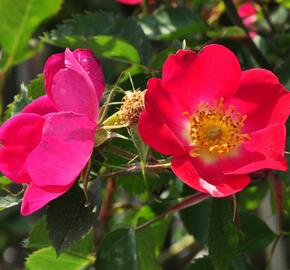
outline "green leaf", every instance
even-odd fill
[[[43,39],[46,43],[54,45],[65,48],[68,47],[74,49],[82,47],[83,48],[88,48],[94,51],[97,56],[112,59],[116,59],[125,60],[129,63],[140,63],[139,55],[137,51],[134,46],[124,40],[123,39],[111,36],[94,36],[86,38],[79,36],[65,36],[64,38],[56,40],[50,40],[46,34]]]
[[[41,218],[34,226],[34,227],[30,235],[30,237],[27,246],[29,248],[38,249],[47,247],[51,245],[46,227],[46,222],[45,218]]]
[[[34,100],[39,97],[43,95],[45,95],[44,82],[44,78],[43,74],[39,74],[36,79],[31,80],[27,86],[28,92],[28,96],[32,98]]]
[[[20,203],[20,199],[17,199],[19,198],[12,196],[8,195],[6,196],[0,197],[0,211],[2,211],[6,209],[14,206],[19,204]]]
[[[107,234],[101,243],[100,248],[97,255],[96,264],[96,269],[105,270],[138,270],[137,264],[136,243],[135,231],[131,228],[121,228]]]
[[[6,61],[2,67],[5,71],[12,65],[20,62],[32,56],[33,53],[39,49],[39,46],[35,49],[29,47],[29,40],[36,29],[43,21],[54,14],[56,14],[60,8],[62,0],[52,0],[48,1],[32,0],[17,0],[13,1],[7,0],[2,0],[0,7],[0,15],[1,19],[0,30],[0,42],[6,56]]]
[[[208,233],[210,221],[211,205],[211,200],[207,200],[203,202],[191,207],[185,209],[181,211],[180,212],[181,217],[184,224],[188,232],[193,235],[196,240],[202,244],[207,244],[208,240]]]
[[[214,270],[211,265],[210,260],[208,257],[204,257],[199,259],[198,259],[194,261],[195,262],[191,264],[185,269],[188,270]]]
[[[139,22],[144,32],[150,39],[155,40],[170,40],[182,38],[193,38],[194,35],[202,33],[205,29],[205,26],[202,21],[197,14],[193,10],[186,8],[181,7],[177,8],[165,7],[163,6],[154,12],[152,15],[146,16],[140,19]]]
[[[239,234],[237,229],[233,221],[232,204],[229,199],[214,199],[212,205],[211,218],[209,232],[209,255],[212,263],[216,270],[225,270],[229,269],[232,260],[238,255],[239,243]]]
[[[245,213],[241,213],[240,216],[240,224],[242,233],[241,242],[241,250],[244,252],[257,252],[264,249],[266,247],[275,239],[275,235],[273,232],[262,220],[255,216],[250,214]]]
[[[88,12],[81,15],[73,15],[72,19],[66,21],[56,29],[49,33],[44,35],[43,40],[48,43],[61,47],[76,46],[79,44],[83,44],[92,49],[98,54],[105,57],[126,59],[138,63],[139,53],[142,63],[149,63],[151,56],[151,50],[149,42],[140,27],[131,19],[126,18],[107,12],[96,12],[92,13]]]
[[[242,38],[246,36],[246,35],[245,31],[241,28],[237,26],[229,26],[227,27],[220,27],[216,29],[212,29],[207,31],[207,36],[210,38]]]
[[[21,112],[24,107],[29,104],[32,100],[29,96],[28,98],[28,92],[27,87],[23,84],[21,84],[21,87],[20,94],[19,94],[14,97],[14,101],[10,104],[9,103],[8,108],[6,112],[5,111],[5,115],[4,119],[6,120],[15,115]]]
[[[91,227],[95,221],[99,210],[100,196],[99,179],[94,181],[93,185],[90,186],[87,192],[90,205],[86,202],[83,190],[77,186],[75,186],[68,192],[59,198],[50,203],[47,213],[47,228],[49,233],[49,237],[58,255],[71,246],[75,242],[83,237]]]
[[[65,253],[58,257],[56,256],[55,251],[51,248],[45,248],[37,251],[31,254],[28,258],[25,265],[27,270],[52,270],[50,269],[57,270],[79,270],[83,269],[91,263],[91,260],[87,258],[83,258],[78,256],[74,256],[70,254]]]
[[[11,184],[12,183],[7,177],[3,176],[1,177],[0,178],[0,187],[5,187]]]

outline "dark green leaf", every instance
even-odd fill
[[[30,57],[38,48],[33,48],[29,47],[29,40],[40,23],[57,12],[60,8],[62,0],[39,1],[40,0],[17,0],[13,1],[7,0],[2,0],[0,7],[0,15],[1,19],[0,30],[0,42],[5,54],[9,56],[5,59],[8,60],[0,67],[6,70],[14,63],[15,64],[20,62]]]
[[[83,237],[88,231],[94,223],[98,213],[100,200],[99,189],[99,178],[93,182],[95,183],[88,189],[88,196],[90,200],[90,206],[86,201],[83,190],[77,186],[74,187],[68,192],[56,200],[52,201],[49,205],[47,213],[47,226],[49,233],[49,237],[58,255],[69,247],[75,242]]]
[[[137,264],[136,243],[135,231],[131,228],[121,228],[107,234],[103,240],[97,255],[96,264],[96,270],[138,270]]]
[[[27,270],[52,270],[50,269],[57,270],[78,270],[83,269],[91,263],[91,260],[88,258],[84,258],[65,253],[58,257],[56,256],[55,251],[51,248],[43,248],[33,253],[28,257],[25,265]]]
[[[214,269],[219,270],[225,270],[229,269],[232,260],[237,256],[239,247],[239,234],[237,228],[233,222],[232,203],[229,199],[214,199],[212,205],[211,218],[209,232],[209,253]]]
[[[99,12],[91,13],[87,12],[86,14],[80,15],[74,15],[72,19],[66,21],[55,30],[44,36],[44,41],[61,47],[70,46],[72,42],[79,42],[83,39],[83,44],[87,44],[87,46],[92,46],[96,49],[96,53],[100,53],[110,57],[127,57],[130,52],[134,54],[132,56],[137,61],[137,56],[136,52],[133,48],[137,50],[140,56],[142,63],[148,63],[151,57],[151,51],[149,43],[146,37],[139,26],[132,19],[128,19],[108,12]],[[125,46],[128,52],[121,51]]]
[[[207,244],[208,240],[208,233],[210,220],[211,204],[211,200],[206,200],[206,201],[191,207],[185,209],[180,212],[181,217],[186,228],[188,232],[194,236],[194,238],[202,244]]]
[[[36,79],[30,81],[30,82],[27,86],[28,92],[28,96],[32,98],[34,100],[39,97],[43,95],[45,95],[44,83],[44,79],[43,74],[39,74]]]
[[[41,218],[36,224],[33,229],[30,235],[29,241],[27,245],[28,248],[38,249],[47,247],[51,245],[46,227],[46,223],[45,218]]]
[[[202,21],[196,13],[192,10],[185,8],[181,7],[177,8],[166,7],[162,7],[157,10],[151,15],[141,18],[139,22],[144,32],[150,39],[155,40],[165,39],[166,40],[171,40],[181,38],[193,38],[195,34],[199,34],[205,30],[205,26]]]
[[[245,213],[241,213],[240,216],[240,224],[242,233],[241,242],[241,250],[244,252],[257,252],[264,249],[266,247],[274,240],[275,236],[275,235],[265,223],[257,217],[253,215]]]

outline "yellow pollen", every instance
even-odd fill
[[[189,154],[193,157],[199,156],[201,153],[205,153],[216,156],[229,154],[235,150],[243,141],[251,139],[250,138],[249,134],[243,134],[242,129],[247,116],[236,112],[234,106],[230,106],[226,107],[224,104],[224,99],[222,98],[219,100],[215,100],[212,104],[200,102],[194,114],[191,116],[185,111],[184,115],[189,117],[190,123],[190,136],[193,147]]]

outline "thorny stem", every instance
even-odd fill
[[[102,177],[111,177],[119,175],[125,175],[135,171],[141,171],[142,169],[142,165],[136,164],[131,166],[124,169],[108,173],[102,175]],[[170,167],[170,163],[163,163],[161,164],[146,164],[144,165],[144,169],[166,169]]]
[[[244,25],[242,20],[239,16],[232,0],[224,0],[224,3],[226,7],[227,11],[228,14],[233,24],[237,26],[242,28],[245,32],[247,36],[246,38],[246,42],[251,53],[257,62],[260,66],[268,69],[271,70],[271,67],[267,60],[258,48],[249,35],[249,32],[245,25]]]
[[[201,193],[198,192],[193,195],[186,198],[182,201],[173,207],[168,209],[167,211],[144,223],[139,226],[136,227],[136,230],[140,230],[164,218],[171,214],[175,213],[181,210],[186,208],[197,204],[209,198],[210,196],[209,194]]]
[[[107,192],[105,200],[103,202],[100,213],[100,218],[104,228],[107,228],[109,216],[110,216],[112,201],[113,195],[115,188],[115,183],[113,179],[111,178],[110,178],[107,184]]]

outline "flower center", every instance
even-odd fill
[[[233,106],[225,107],[223,97],[219,100],[215,100],[212,104],[200,102],[194,114],[189,117],[190,123],[190,137],[192,142],[193,148],[190,152],[190,155],[194,157],[198,156],[203,153],[207,155],[210,154],[216,156],[230,154],[245,140],[249,140],[251,136],[242,133],[242,128],[247,117],[246,115],[241,115],[240,113],[236,112]]]

